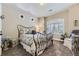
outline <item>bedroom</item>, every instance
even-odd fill
[[[4,44],[1,44],[2,46],[1,50],[2,49],[1,53],[2,51],[2,56],[8,55],[12,54],[10,55],[23,55],[19,52],[25,53],[24,54],[24,55],[28,56],[30,52],[31,55],[42,55],[40,56],[45,55],[52,56],[56,55],[54,56],[61,55],[75,55],[70,51],[72,51],[71,46],[71,41],[69,39],[71,38],[69,37],[70,35],[73,30],[79,30],[79,10],[78,12],[79,8],[79,4],[69,3],[49,3],[45,4],[35,3],[12,3],[14,4],[10,3],[3,3],[1,4],[2,10],[1,14],[2,13],[0,18],[2,22],[2,31],[1,29],[2,33],[1,33],[2,38],[2,42],[4,42],[4,40],[6,40]],[[34,39],[31,41],[26,40],[28,41],[26,41],[28,45],[31,44],[33,45],[30,47],[27,46],[22,43],[20,43],[20,44],[24,46],[20,48],[25,49],[23,52],[21,50],[18,52],[17,52],[19,48],[17,50],[17,47],[19,44],[19,42],[17,42],[22,40],[19,40],[23,38],[26,39],[26,36],[30,36],[28,38]],[[46,40],[45,38],[49,39],[51,40],[44,41],[45,46],[44,46],[40,48],[38,44],[36,43],[42,44],[40,43],[42,39],[45,40]],[[32,35],[30,35],[27,33],[24,32],[30,31],[30,30],[32,31]],[[25,34],[21,34],[23,33],[23,31],[26,35],[27,34],[25,37],[21,36]],[[54,49],[60,49],[60,50],[56,50],[55,52],[51,50],[53,50]],[[47,47],[48,52],[44,52]],[[65,39],[68,39],[68,40],[65,40],[59,38],[63,38],[62,37]],[[54,46],[58,46],[57,47],[53,47],[54,43],[56,45]],[[64,36],[65,33],[67,38],[65,38],[64,37]],[[38,40],[40,41],[36,42],[38,38],[40,39]],[[39,49],[42,50],[42,51],[39,52]],[[17,51],[12,50],[13,48]],[[8,43],[9,45],[11,47],[8,47]],[[66,48],[66,51],[63,50]],[[25,51],[25,50],[27,50],[26,54]],[[36,41],[33,40],[36,39]],[[7,50],[11,49],[10,50],[10,51]],[[61,49],[63,51],[60,51]],[[65,48],[64,46],[65,44]],[[43,48],[43,50],[41,49]],[[7,42],[8,41],[10,42]],[[37,48],[38,47],[38,50]]]

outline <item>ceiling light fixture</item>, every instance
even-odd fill
[[[48,9],[48,11],[54,11],[52,9]]]

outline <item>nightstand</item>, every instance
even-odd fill
[[[18,39],[12,39],[12,47],[13,47],[17,46],[19,42],[18,43]]]
[[[16,46],[17,44],[18,46],[18,40],[13,38],[12,38],[7,37],[2,39],[3,41],[2,46],[3,50],[8,50],[8,49]]]

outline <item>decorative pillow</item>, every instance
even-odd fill
[[[29,28],[25,28],[24,33],[27,34],[32,34],[32,31],[35,30],[34,28],[30,27]]]

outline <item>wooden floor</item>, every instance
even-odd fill
[[[44,56],[73,56],[72,52],[68,49],[70,48],[65,47],[62,42],[56,41],[54,41],[53,43],[53,47],[52,45],[49,49],[45,50],[43,54],[41,55]]]
[[[39,56],[73,56],[70,50],[66,47],[60,42],[56,41],[54,41],[52,46],[47,49],[43,52],[44,53]],[[20,45],[17,46],[6,51],[3,51],[2,56],[30,56],[30,54],[24,50],[22,46]]]

